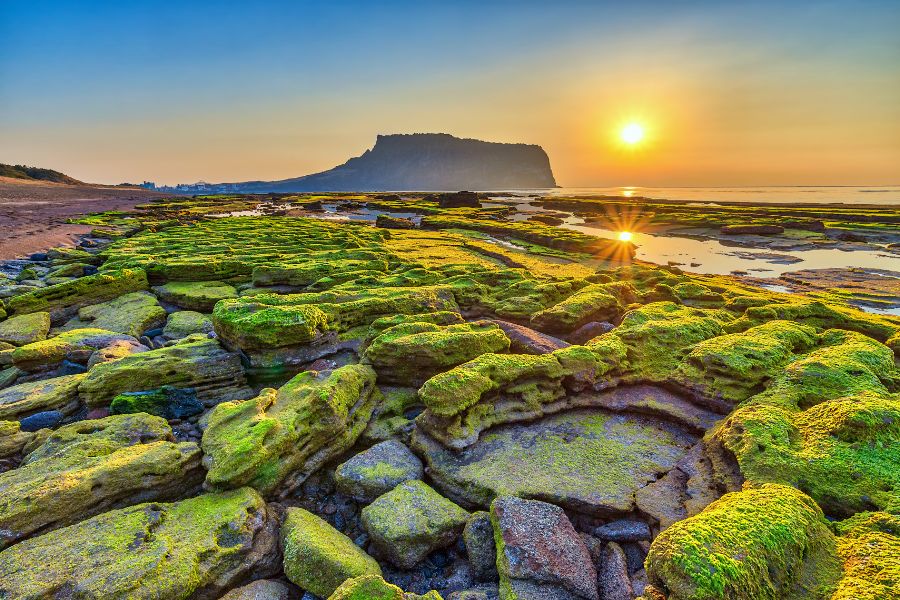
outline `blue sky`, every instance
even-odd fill
[[[536,142],[547,149],[560,182],[569,185],[685,185],[898,183],[900,175],[900,2],[721,3],[717,2],[256,2],[0,2],[0,162],[23,162],[60,169],[84,180],[111,182],[151,179],[164,183],[289,177],[328,168],[370,147],[377,133],[438,131],[491,140]],[[626,152],[615,143],[616,130],[630,120],[642,121],[648,132],[646,147]]]

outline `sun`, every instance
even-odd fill
[[[632,145],[639,143],[644,137],[644,129],[639,123],[629,123],[620,131],[620,136],[623,142]]]
[[[620,241],[627,242],[631,241],[632,237],[632,233],[628,231],[622,231],[618,234],[618,238]]]

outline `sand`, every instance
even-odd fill
[[[122,188],[88,185],[70,185],[30,181],[0,177],[0,260],[22,257],[60,245],[73,245],[79,236],[90,231],[91,227],[66,223],[67,219],[88,213],[112,210],[128,210],[139,204],[158,198],[172,195],[134,188]]]

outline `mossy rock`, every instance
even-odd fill
[[[617,318],[627,305],[636,302],[639,298],[638,292],[628,283],[591,284],[553,306],[535,314],[531,319],[532,326],[542,331],[557,332],[569,332],[591,321],[611,321]]]
[[[197,489],[202,478],[199,447],[194,442],[174,444],[170,430],[161,419],[144,414],[128,417],[110,417],[96,421],[82,421],[61,428],[40,446],[30,451],[20,467],[0,474],[0,488],[3,492],[0,506],[0,547],[5,547],[36,532],[44,532],[135,501],[173,499]]]
[[[843,564],[844,574],[831,600],[879,600],[892,597],[896,592],[900,583],[900,515],[881,512],[863,512],[834,525],[840,536],[837,540],[837,552]]]
[[[193,311],[176,311],[168,315],[165,326],[163,330],[163,337],[170,339],[181,339],[189,335],[198,333],[207,334],[214,332],[211,315],[201,313]]]
[[[50,314],[46,312],[36,312],[12,317],[0,323],[0,342],[10,343],[14,346],[21,346],[43,340],[47,337],[51,325]]]
[[[405,593],[398,587],[386,582],[382,577],[375,575],[365,575],[345,581],[327,600],[442,600],[441,596],[434,590],[424,595]]]
[[[67,414],[73,413],[78,408],[78,385],[85,378],[84,373],[23,383],[0,390],[0,420],[17,420],[35,413],[50,410],[57,410]]]
[[[635,492],[673,468],[697,440],[697,436],[682,427],[640,414],[626,413],[617,414],[600,409],[579,409],[552,415],[532,423],[503,425],[484,432],[475,444],[463,450],[450,450],[419,429],[413,435],[413,446],[425,459],[430,476],[438,487],[452,498],[467,505],[486,507],[497,496],[510,495],[543,500],[579,512],[601,516],[627,513],[635,508]]]
[[[170,386],[164,386],[158,389],[136,392],[125,392],[116,396],[110,404],[110,414],[122,414],[145,413],[161,417],[168,420],[177,419],[182,419],[202,413],[204,409],[203,404],[197,399],[195,391],[191,388],[181,389]]]
[[[365,365],[348,365],[327,373],[307,371],[296,376],[278,390],[266,389],[257,398],[241,402],[221,403],[209,414],[202,440],[204,463],[208,470],[206,486],[218,489],[249,485],[267,494],[279,489],[288,490],[296,486],[329,459],[350,448],[366,427],[376,403],[375,372]]]
[[[19,543],[0,552],[0,597],[19,598],[51,598],[63,588],[74,597],[120,600],[156,600],[160,598],[212,600],[221,596],[224,591],[250,576],[261,577],[274,574],[279,568],[274,518],[270,515],[263,499],[253,490],[245,488],[225,493],[207,494],[170,504],[150,502],[107,512],[78,523]]]
[[[396,325],[385,330],[373,340],[365,351],[364,359],[372,364],[382,381],[407,385],[420,385],[436,374],[455,367],[486,353],[501,353],[509,350],[510,340],[496,324],[488,322],[479,322],[442,326],[429,323],[416,322]]]
[[[61,328],[63,331],[84,328],[97,328],[129,335],[135,337],[139,337],[147,330],[159,327],[165,322],[166,313],[151,293],[142,291],[129,293],[109,301],[80,308],[77,317],[69,321]]]
[[[338,490],[361,502],[369,502],[390,491],[400,484],[410,480],[422,479],[424,475],[422,463],[406,446],[395,440],[386,440],[356,455],[336,468],[334,478]]]
[[[0,420],[0,459],[5,459],[13,457],[19,454],[23,449],[34,437],[35,433],[21,431],[20,424],[15,421],[10,421]]]
[[[12,362],[19,368],[26,371],[37,371],[49,369],[57,366],[65,360],[74,358],[81,363],[85,363],[90,355],[95,351],[122,342],[138,345],[137,339],[129,335],[96,328],[82,328],[63,332],[51,338],[28,344],[15,349],[11,354]]]
[[[248,397],[252,393],[247,386],[240,360],[236,354],[227,352],[214,340],[201,337],[201,339],[188,338],[175,345],[127,356],[123,358],[94,366],[79,385],[79,395],[89,407],[107,406],[117,395],[126,392],[137,392],[155,389],[165,385],[181,388],[193,388],[200,400],[206,404],[211,405],[222,401]]]
[[[561,400],[567,395],[567,387],[582,389],[594,384],[610,371],[624,355],[624,348],[612,344],[595,346],[597,351],[581,346],[572,346],[543,355],[504,355],[488,353],[428,380],[419,390],[419,395],[427,410],[416,419],[420,427],[449,447],[458,449],[474,444],[481,432],[499,424],[533,419],[566,408],[567,404]]]
[[[281,529],[281,542],[284,558],[284,568],[287,578],[303,589],[323,598],[329,597],[345,580],[365,575],[381,576],[381,568],[377,562],[345,536],[319,517],[301,508],[289,508]]]
[[[698,515],[673,524],[654,540],[645,563],[650,583],[667,592],[670,600],[711,600],[721,598],[778,600],[796,598],[829,598],[842,572],[836,553],[836,541],[820,509],[811,498],[791,487],[768,484],[761,487],[727,494],[709,506]]]
[[[409,481],[399,485],[364,508],[361,513],[363,525],[380,551],[396,566],[407,569],[412,568],[434,550],[449,545],[459,537],[470,515],[467,511],[445,498],[421,481]]]
[[[211,312],[219,300],[238,298],[238,293],[234,286],[220,281],[205,281],[191,282],[177,281],[154,287],[153,292],[164,302],[176,305],[187,310],[203,312]]]
[[[71,315],[81,307],[106,301],[131,292],[147,290],[149,286],[145,272],[140,269],[123,269],[83,277],[43,288],[11,298],[6,301],[6,308],[10,314],[24,314],[42,311],[49,312],[54,322],[60,322]]]

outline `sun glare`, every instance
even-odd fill
[[[623,231],[618,234],[618,238],[620,241],[627,242],[631,241],[632,237],[632,233],[627,231]]]
[[[621,130],[620,136],[623,142],[633,145],[638,143],[644,138],[644,129],[640,124],[634,123],[630,123]]]

